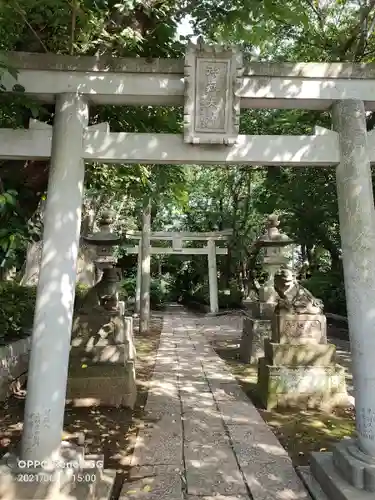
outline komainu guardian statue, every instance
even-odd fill
[[[302,286],[297,280],[293,272],[288,269],[281,269],[275,274],[274,283],[274,287],[280,297],[277,306],[277,311],[286,310],[292,313],[301,314],[323,314],[324,306],[322,301],[314,296],[311,292]]]

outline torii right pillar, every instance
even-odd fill
[[[348,321],[352,358],[356,419],[356,437],[352,439],[344,439],[334,447],[332,453],[313,453],[311,460],[311,472],[329,499],[352,500],[367,500],[375,498],[375,214],[369,152],[367,141],[366,118],[364,103],[359,100],[344,100],[334,104],[332,111],[333,128],[338,134],[338,141],[340,153],[340,162],[336,170],[336,177],[339,214]]]

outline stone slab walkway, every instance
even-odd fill
[[[149,392],[146,408],[148,422],[138,435],[131,465],[131,481],[125,484],[121,493],[120,499],[180,500],[311,500],[294,469],[288,455],[236,382],[226,366],[210,346],[208,338],[213,334],[219,318],[201,318],[188,313],[180,306],[171,306],[166,313],[154,374]],[[229,321],[228,330],[234,326]]]

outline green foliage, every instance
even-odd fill
[[[14,190],[10,190],[3,191],[0,195],[0,269],[3,270],[19,263],[18,261],[19,251],[26,248],[31,234],[31,225],[25,225],[21,207],[20,208],[18,193]]]
[[[25,128],[25,116],[35,118],[45,116],[45,111],[43,107],[39,102],[25,94],[25,90],[23,86],[17,83],[13,84],[11,88],[2,83],[6,77],[12,77],[16,82],[18,77],[18,70],[12,67],[8,57],[0,52],[0,128]],[[12,94],[7,93],[12,89]]]
[[[12,341],[29,333],[32,327],[36,296],[36,287],[32,286],[22,286],[12,281],[0,281],[0,344]],[[88,290],[88,287],[80,284],[76,288],[76,299],[83,299]]]
[[[150,289],[150,304],[151,308],[156,309],[160,308],[167,301],[169,297],[167,289],[164,282],[159,279],[151,278]],[[122,280],[120,287],[120,296],[125,300],[131,296],[135,300],[136,290],[136,277],[131,277]]]
[[[189,278],[189,272],[184,275],[185,280],[180,280],[178,291],[175,287],[173,294],[175,299],[187,304],[196,302],[208,306],[210,305],[209,286],[207,278],[199,280],[196,285],[192,284]],[[236,282],[231,282],[228,288],[218,290],[218,297],[219,309],[234,309],[241,308],[243,297],[242,291],[238,289]]]
[[[123,298],[131,297],[135,298],[136,292],[136,277],[130,277],[122,280],[120,284],[120,293]]]
[[[220,290],[218,294],[218,299],[219,309],[237,309],[242,307],[242,302],[243,296],[240,290],[228,289],[226,290]],[[180,299],[182,303],[196,302],[204,305],[209,306],[210,302],[208,285],[204,284],[192,292],[186,291],[182,291]]]
[[[35,304],[36,292],[36,287],[24,287],[12,282],[0,282],[0,344],[8,339],[13,339],[23,335],[26,329],[30,329],[32,325]]]
[[[346,306],[345,291],[342,274],[331,272],[328,273],[316,272],[312,277],[303,281],[302,284],[313,293],[313,295],[319,298],[323,301],[326,312],[334,313],[346,316]]]
[[[81,283],[79,283],[76,285],[76,289],[75,294],[76,299],[83,299],[86,295],[90,288],[89,286]]]
[[[281,24],[294,26],[296,30],[302,30],[309,23],[305,7],[300,0],[273,1],[269,0],[260,1],[256,0],[243,0],[221,1],[203,0],[192,5],[192,13],[195,18],[194,26],[196,31],[207,33],[208,37],[219,42],[229,40],[237,42],[245,42],[266,48],[271,33]]]

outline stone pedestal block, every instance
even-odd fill
[[[135,350],[133,336],[133,321],[131,317],[125,317],[121,315],[101,311],[90,314],[82,314],[77,317],[74,324],[74,330],[70,355],[67,390],[66,399],[76,406],[125,406],[133,408],[136,400],[137,394],[135,372]]]
[[[245,363],[251,363],[255,362],[264,355],[264,340],[271,336],[271,321],[267,320],[250,318],[245,318],[243,322],[243,328],[240,346],[240,360]]]
[[[323,366],[300,366],[296,365],[292,366],[274,366],[267,363],[267,358],[260,358],[258,368],[258,386],[259,394],[263,404],[268,410],[276,407],[295,406],[313,408],[328,408],[347,404],[347,397],[345,375],[345,369],[339,365]]]
[[[276,344],[266,339],[264,343],[264,351],[266,359],[272,359],[275,366],[314,367],[325,367],[334,365],[335,347],[333,344],[319,344],[315,345],[307,344]]]
[[[77,365],[71,365],[69,371],[66,399],[68,403],[78,407],[87,406],[125,406],[133,409],[136,401],[137,394],[134,361],[128,361],[125,366],[117,364],[109,365],[98,365],[88,366],[84,368]]]

